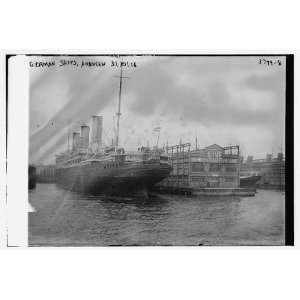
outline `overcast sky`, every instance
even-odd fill
[[[264,158],[267,152],[277,154],[282,143],[284,149],[285,87],[285,59],[280,57],[281,65],[268,66],[264,64],[259,64],[259,57],[185,57],[132,56],[122,57],[123,61],[136,62],[137,67],[123,67],[123,75],[131,78],[124,80],[122,98],[120,144],[130,151],[142,145],[155,145],[157,141],[157,133],[153,129],[158,126],[161,128],[159,145],[163,146],[168,141],[168,145],[177,144],[180,140],[194,144],[197,135],[200,148],[216,143],[222,146],[237,144],[241,146],[242,156],[252,155],[257,158]],[[113,137],[114,119],[117,108],[120,68],[111,67],[111,60],[121,60],[113,57],[30,57],[30,61],[35,62],[55,61],[57,65],[50,67],[30,67],[30,162],[54,163],[55,154],[66,149],[68,141],[68,131],[78,130],[80,124],[84,122],[89,124],[91,116],[96,114],[104,116],[104,142],[109,145]],[[91,61],[106,62],[105,67],[81,67],[82,60]],[[61,59],[76,59],[78,67],[70,65],[59,67]]]

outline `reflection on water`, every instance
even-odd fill
[[[156,195],[147,200],[142,198],[120,198],[100,196],[89,196],[66,191],[57,187],[53,184],[38,184],[36,189],[29,192],[29,201],[36,211],[29,213],[29,244],[45,246],[96,246],[119,245],[259,245],[284,245],[284,207],[285,195],[280,192],[259,190],[255,197],[246,198],[232,197],[194,197],[167,195]]]

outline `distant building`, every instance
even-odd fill
[[[277,157],[273,158],[271,154],[267,154],[265,159],[255,159],[255,161],[251,155],[244,163],[241,163],[241,172],[255,173],[262,176],[258,183],[260,187],[279,188],[285,188],[285,160],[282,153],[278,153]]]
[[[190,151],[190,144],[181,144],[168,148],[169,163],[172,165],[173,169],[169,177],[159,184],[168,186],[179,187],[206,188],[238,188],[240,181],[240,167],[239,146],[234,146],[222,147],[216,144],[207,147],[202,149],[198,149]]]
[[[37,182],[45,182],[43,183],[50,182],[55,182],[55,169],[56,169],[55,165],[38,165],[37,164],[36,169]]]

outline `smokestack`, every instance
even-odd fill
[[[81,147],[87,149],[89,146],[89,134],[90,130],[89,126],[86,125],[82,125],[81,128]]]
[[[72,150],[75,151],[79,148],[80,144],[80,133],[78,132],[73,132],[73,137]]]
[[[102,139],[103,121],[103,117],[101,116],[92,116],[92,129],[91,142],[93,150],[99,150],[100,147],[102,143]]]

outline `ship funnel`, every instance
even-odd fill
[[[89,134],[90,130],[89,126],[85,125],[82,125],[81,128],[81,147],[87,149],[89,146]]]
[[[73,132],[73,137],[72,150],[75,151],[79,148],[80,144],[80,133],[78,132]]]
[[[102,139],[103,121],[103,116],[92,116],[92,129],[91,142],[93,150],[98,151],[102,144]]]

